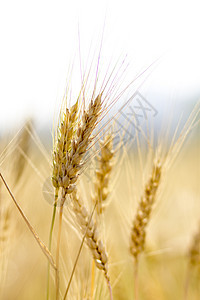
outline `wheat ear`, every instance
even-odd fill
[[[73,208],[79,225],[83,234],[84,232],[86,235],[85,239],[88,246],[91,251],[96,267],[104,272],[105,277],[109,288],[110,294],[111,300],[112,298],[112,293],[109,276],[108,275],[108,257],[103,244],[99,236],[97,226],[94,222],[92,218],[90,221],[90,215],[87,210],[84,204],[83,204],[78,196],[76,191],[75,190],[72,194],[73,204]]]
[[[99,154],[97,157],[98,163],[98,167],[96,171],[96,180],[94,184],[95,189],[95,193],[93,197],[93,199],[94,203],[98,203],[96,209],[98,214],[100,214],[103,212],[108,195],[109,194],[108,187],[110,176],[112,169],[112,160],[114,155],[113,146],[113,142],[112,135],[110,134],[105,135],[105,136],[103,141],[100,141],[100,145],[101,149]]]
[[[54,147],[53,156],[53,166],[52,179],[52,183],[56,190],[63,186],[63,169],[67,162],[67,155],[71,149],[71,141],[74,137],[74,135],[76,131],[76,124],[78,116],[79,103],[77,99],[76,104],[72,106],[70,110],[67,107],[63,113],[61,110],[61,115],[58,127],[57,128],[56,139]]]
[[[131,253],[134,257],[137,262],[139,254],[144,250],[144,249],[146,233],[146,228],[148,224],[150,217],[152,206],[154,203],[157,190],[160,182],[161,174],[161,165],[159,161],[158,161],[154,164],[151,176],[146,186],[145,187],[144,195],[141,199],[139,205],[135,218],[133,222],[133,226],[131,232],[131,240],[130,251]]]
[[[61,129],[61,134],[57,144],[57,151],[54,152],[53,165],[53,170],[52,183],[55,188],[62,188],[66,195],[72,193],[75,187],[79,172],[83,165],[82,159],[91,141],[91,134],[95,127],[101,110],[101,94],[96,97],[95,101],[91,100],[88,111],[83,111],[82,122],[78,126],[75,137],[73,138],[70,137],[69,141],[65,141],[69,136],[64,135]],[[66,117],[66,123],[62,126],[68,128],[69,124]],[[65,201],[64,196],[62,201]],[[70,141],[70,145],[68,142]],[[62,141],[62,143],[59,142]]]

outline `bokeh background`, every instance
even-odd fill
[[[1,1],[0,9],[1,46],[0,51],[0,99],[1,103],[0,118],[0,133],[20,127],[28,116],[36,120],[35,125],[41,128],[51,129],[53,118],[57,112],[66,87],[66,80],[70,63],[82,61],[86,66],[89,52],[91,57],[99,49],[102,35],[103,35],[101,67],[106,69],[111,60],[115,62],[120,58],[124,57],[129,65],[127,83],[134,79],[136,75],[158,59],[158,63],[153,66],[147,76],[142,76],[143,82],[136,82],[135,89],[139,87],[145,97],[162,112],[162,108],[174,103],[176,114],[188,109],[188,103],[193,103],[200,97],[200,45],[198,37],[199,31],[198,1],[125,1],[65,1],[11,1]],[[80,68],[78,63],[73,83],[74,89],[79,90]]]

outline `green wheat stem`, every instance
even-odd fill
[[[55,199],[53,211],[51,223],[49,235],[49,250],[51,251],[52,242],[53,230],[55,222],[55,218],[57,205],[58,193],[58,189],[56,189],[55,194]],[[49,289],[50,273],[50,264],[48,261],[47,270],[47,290],[46,295],[47,295],[46,299],[49,300]]]

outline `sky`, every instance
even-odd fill
[[[130,80],[155,61],[159,60],[148,75],[143,77],[141,81],[136,82],[136,86],[150,102],[161,107],[163,102],[167,103],[172,102],[180,103],[180,107],[184,101],[198,100],[200,96],[200,45],[199,34],[200,22],[198,1],[154,1],[150,0],[130,1],[125,0],[121,1],[112,0],[95,1],[38,0],[32,1],[15,0],[0,1],[0,94],[0,132],[20,126],[27,117],[33,117],[40,126],[52,123],[56,113],[59,108],[65,89],[70,64],[74,61],[79,65],[79,52],[81,55],[81,59],[86,62],[88,54],[93,55],[91,49],[99,49],[101,38],[103,33],[102,57],[101,62],[105,71],[110,60],[114,61],[124,56],[129,65],[128,74]],[[78,92],[79,86],[75,75],[74,90]],[[79,72],[77,67],[77,77]]]

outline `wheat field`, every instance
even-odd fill
[[[200,291],[200,192],[199,181],[200,169],[199,152],[200,148],[198,120],[199,116],[199,102],[193,109],[185,124],[172,128],[174,135],[169,135],[161,130],[156,138],[155,127],[144,124],[142,139],[138,132],[128,143],[124,143],[124,133],[120,131],[119,142],[115,143],[116,134],[117,114],[111,118],[107,127],[102,123],[110,113],[109,109],[121,96],[119,90],[113,91],[119,81],[106,76],[99,86],[97,77],[93,79],[93,83],[88,87],[90,72],[84,78],[76,102],[69,102],[70,88],[67,89],[53,133],[51,147],[46,146],[38,136],[31,121],[27,121],[17,134],[3,139],[0,144],[0,267],[0,300],[19,299],[110,299],[129,300],[181,299],[188,300],[199,299]]]

